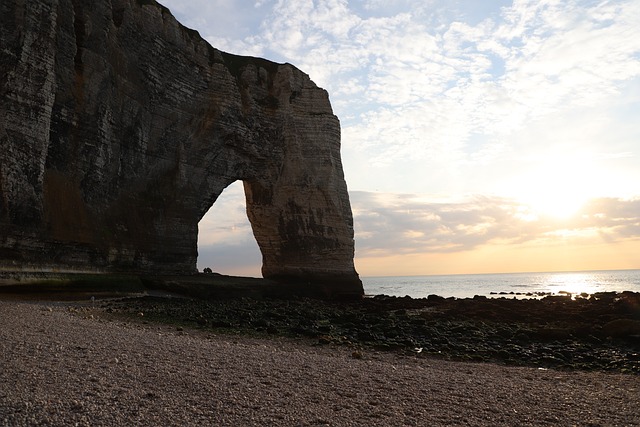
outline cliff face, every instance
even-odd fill
[[[231,55],[212,48],[197,33],[180,25],[165,7],[148,0],[2,0],[0,8],[0,269],[41,269],[191,273],[196,271],[198,223],[226,186],[239,179],[244,182],[248,216],[263,257],[263,276],[328,285],[330,293],[362,294],[362,286],[353,265],[354,250],[352,216],[340,158],[340,128],[325,91],[317,87],[306,74],[288,64],[277,64],[263,59]]]

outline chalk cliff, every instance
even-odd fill
[[[151,0],[2,0],[0,10],[0,270],[125,271],[164,274],[196,272],[198,222],[228,184],[241,179],[245,189],[248,216],[263,257],[263,276],[321,287],[328,294],[362,294],[362,286],[354,267],[353,221],[340,156],[340,126],[325,91],[314,84],[306,74],[291,65],[225,53],[210,46],[197,32],[180,25],[167,9]]]

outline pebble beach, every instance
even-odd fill
[[[202,330],[109,318],[88,309],[79,313],[72,305],[49,302],[1,301],[0,306],[0,425],[7,426],[219,425],[223,426],[282,425],[300,426],[507,425],[640,425],[640,376],[632,374],[572,371],[441,360],[365,349],[355,357],[351,348],[335,346],[314,346],[283,337],[263,338],[210,333]]]

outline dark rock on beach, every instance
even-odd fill
[[[182,328],[192,328],[223,333],[273,336],[277,334],[297,339],[309,340],[316,345],[350,346],[360,355],[369,351],[394,351],[417,357],[435,357],[453,360],[477,361],[573,370],[593,370],[640,374],[640,293],[624,292],[599,294],[573,299],[569,297],[532,299],[483,298],[449,299],[433,296],[423,299],[378,296],[354,302],[329,302],[306,298],[241,298],[218,300],[147,297],[103,302],[97,306],[105,315],[131,317],[140,320],[139,313],[144,313],[144,321],[170,323]]]

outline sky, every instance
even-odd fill
[[[254,0],[161,0],[183,25],[196,30],[214,47],[231,53],[261,57],[300,68],[329,93],[331,104],[341,123],[343,164],[354,216],[357,269],[361,276],[379,276],[614,269],[640,268],[640,1],[540,0]],[[228,187],[200,223],[198,268],[209,267],[221,273],[260,276],[261,257],[246,216],[242,185],[235,183]]]

